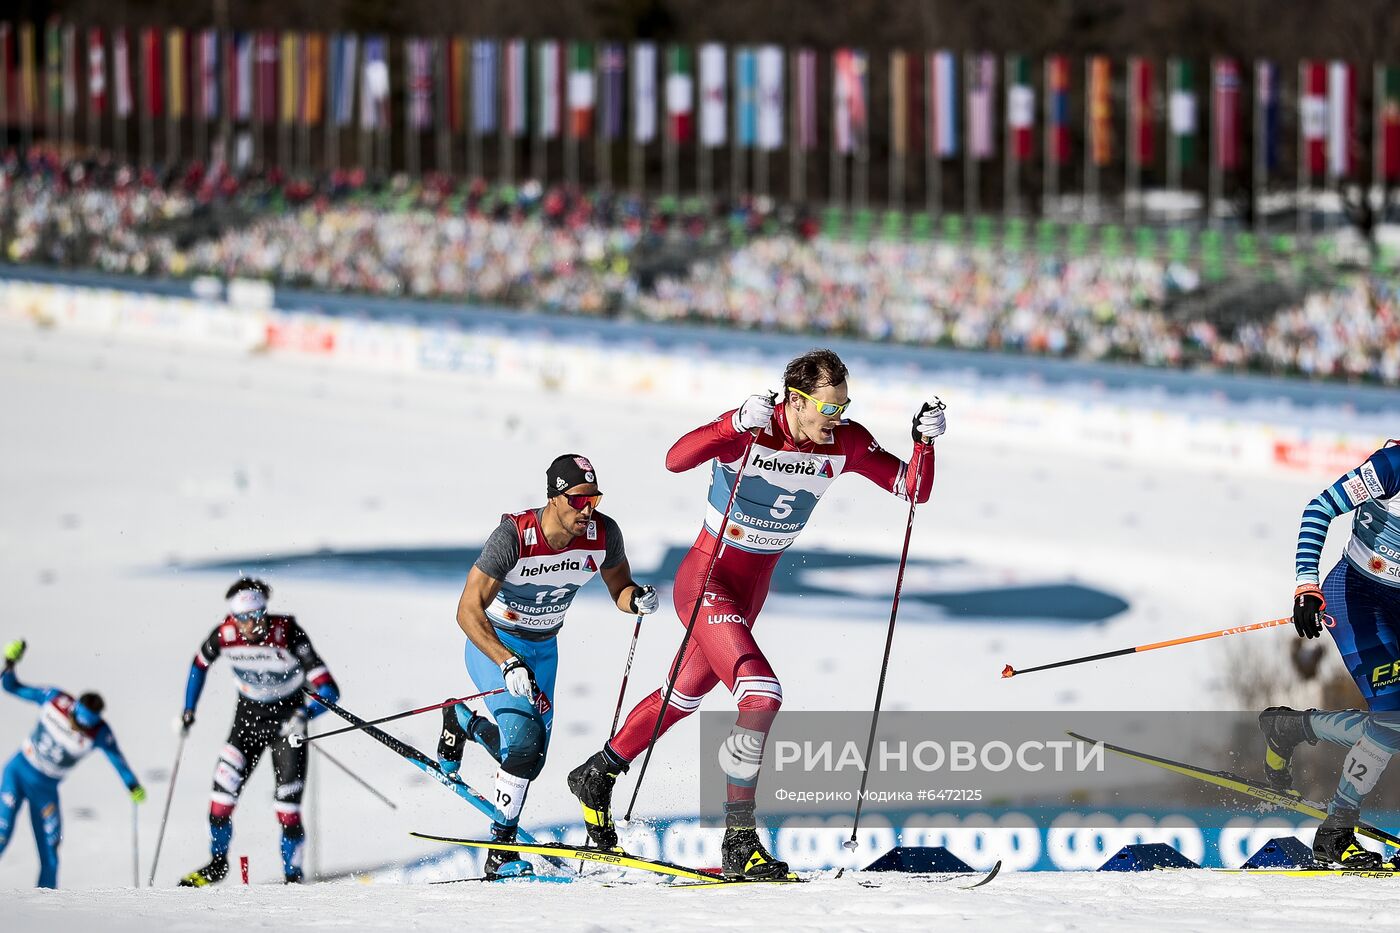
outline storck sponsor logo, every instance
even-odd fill
[[[549,573],[553,573],[565,571],[579,571],[585,569],[581,562],[573,558],[566,558],[552,564],[539,564],[532,566],[521,567],[519,572],[522,577],[531,577]],[[591,571],[596,570],[596,566],[587,568]],[[592,562],[590,557],[588,562]]]

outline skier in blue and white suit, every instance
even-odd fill
[[[1367,704],[1368,711],[1296,711],[1277,706],[1262,713],[1259,721],[1267,740],[1265,771],[1271,783],[1282,789],[1291,787],[1290,756],[1300,742],[1326,742],[1348,748],[1339,784],[1314,841],[1314,854],[1321,860],[1361,869],[1380,867],[1382,856],[1359,847],[1354,832],[1363,799],[1373,790],[1392,755],[1400,749],[1400,442],[1392,440],[1311,500],[1304,510],[1297,542],[1293,621],[1300,637],[1317,638],[1326,627]],[[1344,555],[1319,586],[1319,561],[1331,520],[1353,510],[1352,533]]]
[[[13,669],[24,653],[26,643],[17,640],[4,646],[5,663],[0,683],[5,691],[42,707],[40,716],[31,735],[6,765],[0,783],[0,854],[10,842],[20,804],[27,802],[40,861],[39,888],[57,888],[58,848],[63,835],[58,790],[60,782],[94,747],[103,750],[137,804],[145,801],[146,793],[122,755],[112,731],[101,716],[105,704],[97,693],[85,693],[78,699],[57,689],[22,685]]]

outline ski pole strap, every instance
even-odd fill
[[[1097,654],[1054,662],[1023,669],[1016,669],[1010,663],[1005,666],[1001,675],[1005,680],[1017,675],[1030,673],[1165,648],[1227,636],[1247,633],[1286,624],[1292,624],[1292,616],[1251,624],[1110,651]]]
[[[477,699],[506,692],[505,688],[498,688],[459,698],[451,698],[438,703],[389,715],[381,718],[314,735],[306,735],[301,744],[309,743],[343,733],[361,730],[368,727],[412,716]],[[327,700],[303,685],[302,692],[328,708],[334,709]]]

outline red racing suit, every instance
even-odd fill
[[[700,707],[703,697],[722,681],[734,696],[740,709],[737,723],[726,744],[729,801],[752,801],[767,732],[782,702],[782,686],[751,631],[767,595],[774,567],[809,519],[816,504],[835,478],[847,472],[858,473],[904,500],[928,501],[934,476],[934,448],[917,442],[909,465],[880,447],[866,428],[848,420],[834,428],[832,444],[797,442],[790,433],[784,403],[779,403],[770,424],[757,435],[725,525],[723,543],[707,583],[705,577],[750,435],[737,427],[737,412],[730,412],[680,438],[667,454],[667,470],[681,473],[712,459],[713,467],[705,524],[678,570],[673,589],[674,607],[683,625],[701,603],[662,722],[662,732]],[[665,693],[665,684],[636,705],[608,746],[617,757],[629,762],[646,749]]]

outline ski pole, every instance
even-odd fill
[[[289,736],[288,741],[292,747],[299,747],[325,738],[408,717],[477,699],[505,692],[505,688],[498,688],[464,697],[448,699],[436,704],[392,714],[381,718],[314,735],[300,736]],[[303,692],[314,701],[324,702],[313,692],[303,687]]]
[[[628,681],[643,619],[642,615],[638,613],[636,621],[630,647],[625,666],[611,730],[609,736],[615,735],[616,733]]]
[[[188,733],[188,728],[183,728],[180,734],[170,780],[154,853],[152,866],[148,881],[148,886],[153,886],[171,806],[176,786],[183,750]]]
[[[325,758],[371,794],[380,800],[392,809],[397,810],[397,805],[385,795],[376,789],[366,781],[320,746],[314,746],[315,750],[322,754]]]
[[[734,481],[725,510],[722,516],[715,543],[715,547],[709,560],[702,587],[697,597],[681,643],[672,666],[652,734],[647,746],[640,771],[626,812],[623,817],[624,821],[629,820],[645,775],[654,746],[660,734],[666,710],[672,695],[684,654],[692,634],[703,598],[718,557],[725,544],[725,535],[736,495],[753,450],[758,434],[751,431],[745,447],[743,460]]]
[[[140,859],[139,854],[139,820],[138,805],[133,801],[131,805],[132,815],[132,852],[133,886],[139,888]]]
[[[863,760],[860,790],[858,794],[851,836],[843,845],[849,852],[858,849],[857,833],[869,774],[868,764],[871,758],[875,739],[895,627],[918,498],[917,489],[911,497],[901,555],[895,585],[890,616],[865,756]]]
[[[1125,648],[1093,655],[1069,659],[1018,670],[1008,663],[1000,675],[1006,679],[1019,675],[1165,648],[1227,636],[1241,634],[1292,623],[1292,616],[1276,619],[1143,645]],[[1334,618],[1327,614],[1325,624],[1330,628],[1336,624]]]

